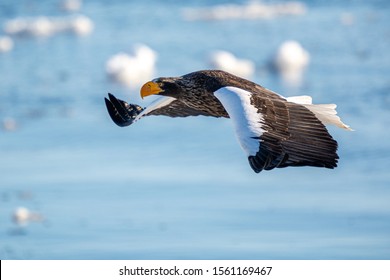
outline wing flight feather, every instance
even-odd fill
[[[197,116],[202,115],[207,116],[208,114],[189,107],[182,102],[174,98],[168,97],[161,97],[150,104],[151,105],[143,109],[141,106],[134,104],[130,104],[124,101],[117,98],[113,95],[109,93],[108,98],[105,98],[105,103],[109,114],[114,123],[121,127],[128,126],[139,120],[141,118],[145,116],[158,115],[173,117],[180,117]]]
[[[253,92],[234,87],[224,87],[214,93],[225,108],[233,122],[240,143],[247,154],[250,165],[255,172],[290,166],[313,166],[331,168],[337,167],[337,143],[328,132],[323,123],[308,109],[302,105],[290,102],[278,95],[261,87],[261,92],[254,88]]]

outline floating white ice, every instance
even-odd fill
[[[183,11],[183,17],[187,20],[216,20],[239,19],[267,19],[287,15],[301,15],[306,13],[306,6],[300,2],[291,2],[271,4],[266,4],[259,1],[250,1],[247,3],[242,5],[232,4],[223,4],[205,8],[187,9]]]
[[[94,25],[91,19],[83,15],[76,15],[78,16],[64,17],[50,17],[42,16],[34,18],[18,18],[10,20],[5,23],[4,32],[10,35],[41,37],[45,37],[57,34],[63,32],[71,32],[77,35],[86,35],[92,32]]]

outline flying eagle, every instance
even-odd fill
[[[293,166],[309,166],[331,168],[336,168],[338,159],[337,150],[338,144],[327,131],[325,125],[332,124],[347,130],[351,130],[349,126],[345,125],[336,114],[336,104],[323,104],[313,105],[311,96],[299,96],[286,98],[255,83],[220,70],[204,70],[187,74],[180,77],[160,77],[148,82],[143,85],[140,92],[142,98],[151,95],[158,95],[162,97],[145,108],[135,104],[130,104],[115,97],[109,93],[109,99],[105,98],[106,105],[111,119],[119,126],[129,126],[144,116],[159,115],[172,117],[207,116],[231,118],[239,141],[248,158],[251,168],[257,173],[263,170]]]

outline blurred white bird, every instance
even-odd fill
[[[92,32],[94,25],[91,19],[85,16],[81,15],[80,15],[71,19],[69,23],[69,29],[70,29],[77,35],[82,35],[80,36],[86,35]]]
[[[34,212],[32,212],[28,209],[24,207],[19,207],[13,212],[12,219],[14,222],[15,223],[20,226],[24,226],[28,224],[28,222],[39,222],[43,221],[43,217],[41,214]]]
[[[251,78],[255,71],[255,63],[247,59],[240,59],[235,56],[231,53],[223,50],[215,51],[210,55],[210,63],[215,69],[222,70],[226,71],[241,77],[247,78]]]
[[[131,88],[136,88],[143,84],[145,81],[149,80],[154,76],[155,70],[155,65],[157,58],[156,52],[147,46],[142,44],[139,44],[133,47],[133,53],[130,55],[126,53],[122,52],[110,57],[106,64],[106,72],[110,79],[121,84]]]
[[[52,35],[55,31],[55,27],[49,18],[42,16],[35,18],[17,18],[6,22],[4,29],[5,32],[10,35],[28,35],[38,37],[42,37]]]
[[[0,53],[3,52],[7,52],[11,50],[12,50],[14,44],[12,39],[10,37],[6,36],[0,36]]]
[[[274,58],[273,64],[276,69],[283,79],[288,82],[294,84],[299,84],[302,78],[304,71],[308,65],[310,61],[310,56],[308,52],[301,46],[299,42],[295,41],[287,41],[282,43],[278,49]]]
[[[80,10],[80,9],[82,5],[82,0],[63,0],[61,3],[61,8],[66,11],[70,12],[74,12]]]
[[[2,129],[5,131],[14,131],[16,130],[18,126],[17,122],[14,118],[10,117],[7,117],[2,120]]]

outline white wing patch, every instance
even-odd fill
[[[242,147],[249,157],[250,155],[254,156],[259,150],[259,144],[260,146],[259,137],[265,132],[261,126],[261,122],[263,118],[262,114],[258,113],[258,109],[253,105],[251,103],[250,98],[252,94],[245,90],[234,87],[228,86],[217,90],[214,94],[222,104],[229,115],[233,123],[237,137]]]
[[[157,109],[168,105],[176,99],[171,97],[160,97],[154,101],[146,108],[136,117],[135,121],[137,121],[145,115]]]

